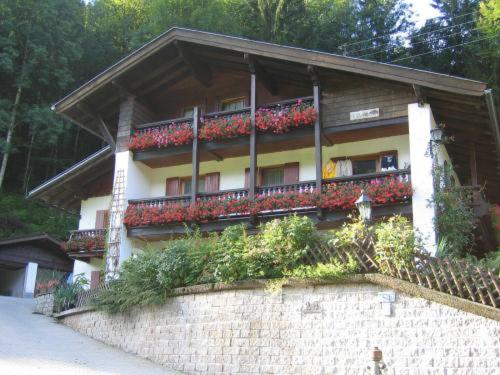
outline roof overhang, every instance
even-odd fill
[[[110,146],[107,146],[91,155],[67,169],[28,192],[27,199],[38,199],[52,206],[65,209],[74,212],[79,206],[81,200],[86,198],[91,194],[92,186],[98,180],[103,178],[112,179],[114,165],[113,158],[114,154]]]
[[[280,45],[237,37],[182,28],[172,28],[141,47],[119,61],[77,89],[54,104],[52,108],[58,113],[62,113],[89,95],[95,92],[105,85],[119,78],[121,74],[134,67],[150,57],[163,48],[177,41],[225,49],[258,56],[281,60],[357,74],[410,84],[414,84],[451,93],[474,96],[482,96],[487,85],[483,82],[389,64],[377,62],[300,48]]]

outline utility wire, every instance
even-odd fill
[[[431,51],[415,55],[409,56],[388,61],[388,63],[391,63],[405,60],[429,54],[431,54],[439,52],[453,48],[471,44],[479,42],[485,40],[490,39],[497,38],[500,34],[496,35],[493,35],[493,36],[476,39],[472,41],[467,42],[454,45],[446,47],[439,48],[436,50]]]
[[[431,34],[449,29],[451,28],[458,27],[471,23],[476,22],[472,20],[473,21],[469,21],[462,23],[453,25],[437,29],[432,31],[421,33],[419,33],[411,35],[411,37],[420,37],[426,35]],[[374,49],[383,47],[387,45],[393,44],[393,42],[389,42],[377,46],[373,46],[365,48],[361,48],[356,50],[347,52],[348,54],[352,54],[358,52],[365,51],[370,49]]]
[[[447,38],[451,37],[455,35],[462,34],[462,31],[458,32],[456,32],[451,34],[440,36],[440,35],[433,37],[429,39],[422,40],[414,43],[411,43],[411,47],[427,42],[431,42],[442,38]],[[356,56],[354,57],[361,58],[378,54],[378,53],[387,52],[394,48],[399,46],[393,46],[381,50],[366,54]],[[478,28],[480,27],[468,30],[468,32],[479,30],[481,28]]]
[[[382,38],[388,36],[395,34],[397,32],[392,32],[383,35],[360,41],[346,44],[344,44],[340,47],[345,47],[353,45],[355,45],[369,41]],[[478,11],[474,11],[469,13],[449,18],[451,20],[464,17],[470,15],[477,13],[478,13]],[[436,16],[438,17],[433,17],[426,20],[429,20],[443,18],[447,17],[445,16]]]

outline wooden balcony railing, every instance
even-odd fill
[[[316,182],[308,181],[282,185],[261,187],[257,188],[254,201],[250,200],[248,189],[241,189],[222,191],[215,193],[201,193],[196,196],[196,201],[192,201],[190,197],[186,196],[130,200],[125,217],[125,224],[130,227],[157,225],[184,222],[203,222],[240,216],[255,216],[277,212],[282,213],[286,211],[292,212],[307,209],[323,209],[328,211],[353,209],[355,200],[359,197],[361,190],[365,190],[372,198],[374,205],[380,205],[405,202],[411,199],[412,193],[409,170],[394,171],[338,178],[323,180],[321,192],[316,189]]]
[[[69,239],[65,244],[65,250],[71,255],[76,257],[79,255],[85,256],[90,254],[94,254],[103,253],[105,249],[106,245],[106,241],[107,229],[93,229],[91,230],[79,230],[71,231]]]
[[[256,109],[256,123],[257,131],[261,133],[285,133],[295,128],[313,125],[316,112],[312,105],[313,97],[304,97],[265,104]],[[185,145],[192,143],[193,135],[193,124],[196,120],[192,116],[144,124],[136,126],[128,147],[134,151],[142,151],[151,149]],[[237,110],[215,112],[204,115],[197,123],[197,133],[199,141],[215,141],[229,139],[238,137],[249,136],[251,131],[250,106]],[[308,114],[302,117],[289,115],[293,111],[303,112]]]

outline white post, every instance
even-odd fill
[[[23,298],[33,298],[34,296],[38,264],[36,263],[29,262],[26,267],[25,269],[24,286],[23,294]]]
[[[430,144],[430,130],[436,126],[433,117],[431,109],[429,104],[420,105],[418,103],[408,104],[408,114],[409,136],[412,186],[414,191],[412,200],[413,222],[413,226],[422,236],[424,247],[431,255],[435,255],[437,250],[436,233],[434,224],[435,212],[435,208],[431,201],[434,194],[433,169],[433,163],[432,154],[429,150]]]

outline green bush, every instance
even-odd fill
[[[238,280],[242,280],[248,278],[247,256],[250,244],[249,237],[246,232],[245,226],[242,224],[240,225],[230,226],[225,229],[217,240],[216,251],[213,258],[213,276],[216,281],[230,283]]]
[[[301,265],[292,270],[285,273],[285,276],[292,278],[327,280],[333,280],[338,279],[346,275],[355,273],[358,269],[358,264],[350,255],[348,262],[344,263],[335,258],[330,261],[330,263],[320,263],[313,265]]]
[[[77,295],[84,290],[84,287],[88,285],[88,280],[82,275],[80,274],[75,276],[72,283],[64,283],[60,284],[55,288],[54,293],[54,311],[59,312],[73,308],[75,306]]]
[[[383,272],[385,271],[385,261],[389,261],[399,268],[408,267],[415,253],[420,247],[420,241],[418,237],[415,233],[412,225],[409,220],[401,216],[394,216],[385,221],[378,223],[374,226],[374,232],[376,239],[374,243],[376,258]]]
[[[305,216],[300,216],[294,215],[280,219],[276,219],[264,224],[260,228],[260,234],[251,238],[248,255],[247,254],[248,274],[249,278],[270,278],[281,277],[285,272],[294,268],[299,265],[309,251],[319,243],[320,237],[316,228],[312,220]]]

